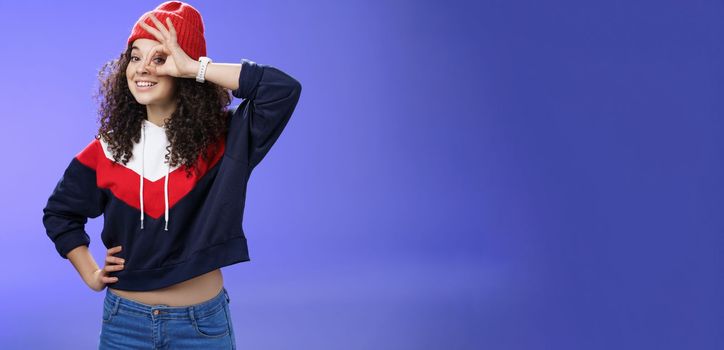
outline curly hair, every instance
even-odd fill
[[[228,90],[216,84],[209,82],[201,84],[192,79],[174,77],[176,86],[175,99],[177,106],[171,117],[165,124],[166,134],[170,144],[165,157],[172,167],[182,163],[186,168],[186,175],[191,177],[191,171],[195,169],[200,155],[205,161],[209,159],[209,148],[226,135],[229,121],[227,107],[232,101]],[[98,115],[99,128],[95,138],[102,138],[106,141],[116,163],[120,161],[125,165],[131,159],[134,141],[139,143],[142,125],[147,115],[146,106],[137,102],[129,89],[126,74],[126,69],[130,61],[132,45],[128,45],[127,49],[118,58],[107,62],[103,65],[98,74],[100,85],[94,97],[99,102]]]

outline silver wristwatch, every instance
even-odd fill
[[[202,55],[199,59],[200,64],[198,72],[196,77],[196,81],[200,83],[204,83],[205,81],[205,74],[208,63],[212,63],[212,61],[209,57],[203,56]]]

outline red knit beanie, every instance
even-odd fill
[[[202,56],[206,56],[206,45],[204,35],[204,26],[202,18],[199,12],[193,7],[186,3],[178,1],[166,1],[161,4],[151,11],[144,13],[136,22],[128,39],[127,45],[131,44],[136,40],[142,38],[159,41],[154,35],[148,32],[139,25],[142,17],[152,12],[168,30],[166,18],[170,19],[177,33],[177,40],[179,45],[185,53],[195,60]],[[145,23],[153,28],[157,27],[151,18],[147,18]]]

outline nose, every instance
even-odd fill
[[[149,74],[149,72],[144,63],[142,62],[138,62],[136,65],[136,74]]]

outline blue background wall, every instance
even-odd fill
[[[278,67],[301,81],[304,87],[299,105],[281,138],[250,178],[244,224],[252,261],[223,268],[239,349],[720,349],[724,347],[724,261],[722,103],[724,5],[719,1],[402,1],[392,1],[191,1],[205,18],[208,53],[216,62],[239,62],[242,57]],[[161,1],[105,2],[2,1],[2,139],[0,262],[0,344],[7,349],[94,349],[100,332],[103,294],[90,291],[67,260],[59,258],[41,223],[42,208],[68,161],[90,141],[96,129],[96,106],[90,95],[97,89],[96,73],[104,62],[118,56],[136,19]],[[93,256],[101,263],[106,250],[99,238],[101,217],[87,224]]]

